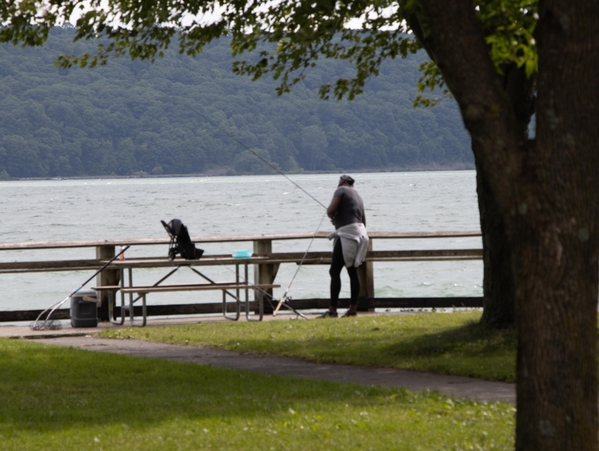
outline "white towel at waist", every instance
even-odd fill
[[[356,266],[357,267],[363,263],[366,257],[369,240],[366,229],[363,223],[353,223],[348,225],[341,227],[330,234],[328,238],[331,239],[341,239],[344,262],[346,267]]]

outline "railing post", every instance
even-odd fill
[[[371,303],[374,298],[374,282],[373,261],[365,261],[358,269],[359,276],[361,284],[360,285],[360,290],[359,299],[366,299],[368,303],[362,303],[363,307],[360,309],[360,301],[358,304],[359,310],[369,310],[364,306]],[[373,250],[373,239],[370,238],[367,249],[369,253]]]
[[[256,264],[254,267],[254,284],[273,284],[280,264]],[[272,239],[260,239],[253,241],[253,251],[255,255],[261,255],[268,256],[272,254]],[[255,300],[263,302],[265,306],[265,311],[271,313],[272,309],[266,301],[273,296],[273,288],[269,288],[262,291],[254,290],[255,296]]]
[[[118,285],[120,281],[120,275],[119,270],[113,269],[105,269],[96,276],[96,282],[97,286]],[[109,321],[109,314],[108,303],[112,301],[111,298],[112,294],[108,291],[97,291],[98,301],[98,317],[99,321]],[[99,260],[109,260],[115,256],[115,245],[102,245],[96,247],[96,258]]]

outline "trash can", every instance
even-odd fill
[[[75,328],[88,327],[97,327],[98,323],[97,312],[97,304],[96,293],[92,291],[88,291],[86,292],[79,292],[71,296],[70,300],[71,302],[70,308],[71,326]]]

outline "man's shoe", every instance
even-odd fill
[[[348,310],[343,316],[342,314],[342,318],[349,317],[355,317],[357,316],[357,312]]]
[[[323,318],[338,318],[338,314],[337,312],[333,312],[327,311],[322,314],[317,316],[316,318],[322,319]]]

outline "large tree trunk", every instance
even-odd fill
[[[538,104],[536,148],[531,148],[522,174],[521,193],[510,234],[514,258],[518,335],[517,394],[517,432],[516,449],[521,450],[597,450],[597,385],[596,362],[598,278],[597,254],[599,243],[599,126],[599,69],[596,60],[598,53],[599,3],[585,0],[552,0],[540,2]]]
[[[524,141],[520,133],[516,113],[491,64],[481,28],[474,13],[471,0],[421,0],[423,19],[434,38],[436,61],[445,81],[457,100],[466,126],[472,137],[478,166],[483,170],[503,221],[511,251],[516,301],[516,319],[518,331],[516,449],[524,451],[597,450],[597,379],[595,358],[597,334],[597,301],[599,289],[597,255],[599,248],[599,88],[599,65],[594,61],[599,52],[599,3],[586,0],[549,0],[540,2],[537,130],[536,143]]]
[[[489,185],[483,168],[477,161],[476,169],[477,191],[483,246],[483,312],[480,322],[489,328],[504,328],[514,326],[515,320],[514,283],[513,279],[511,254],[505,230],[505,224],[492,191]]]

